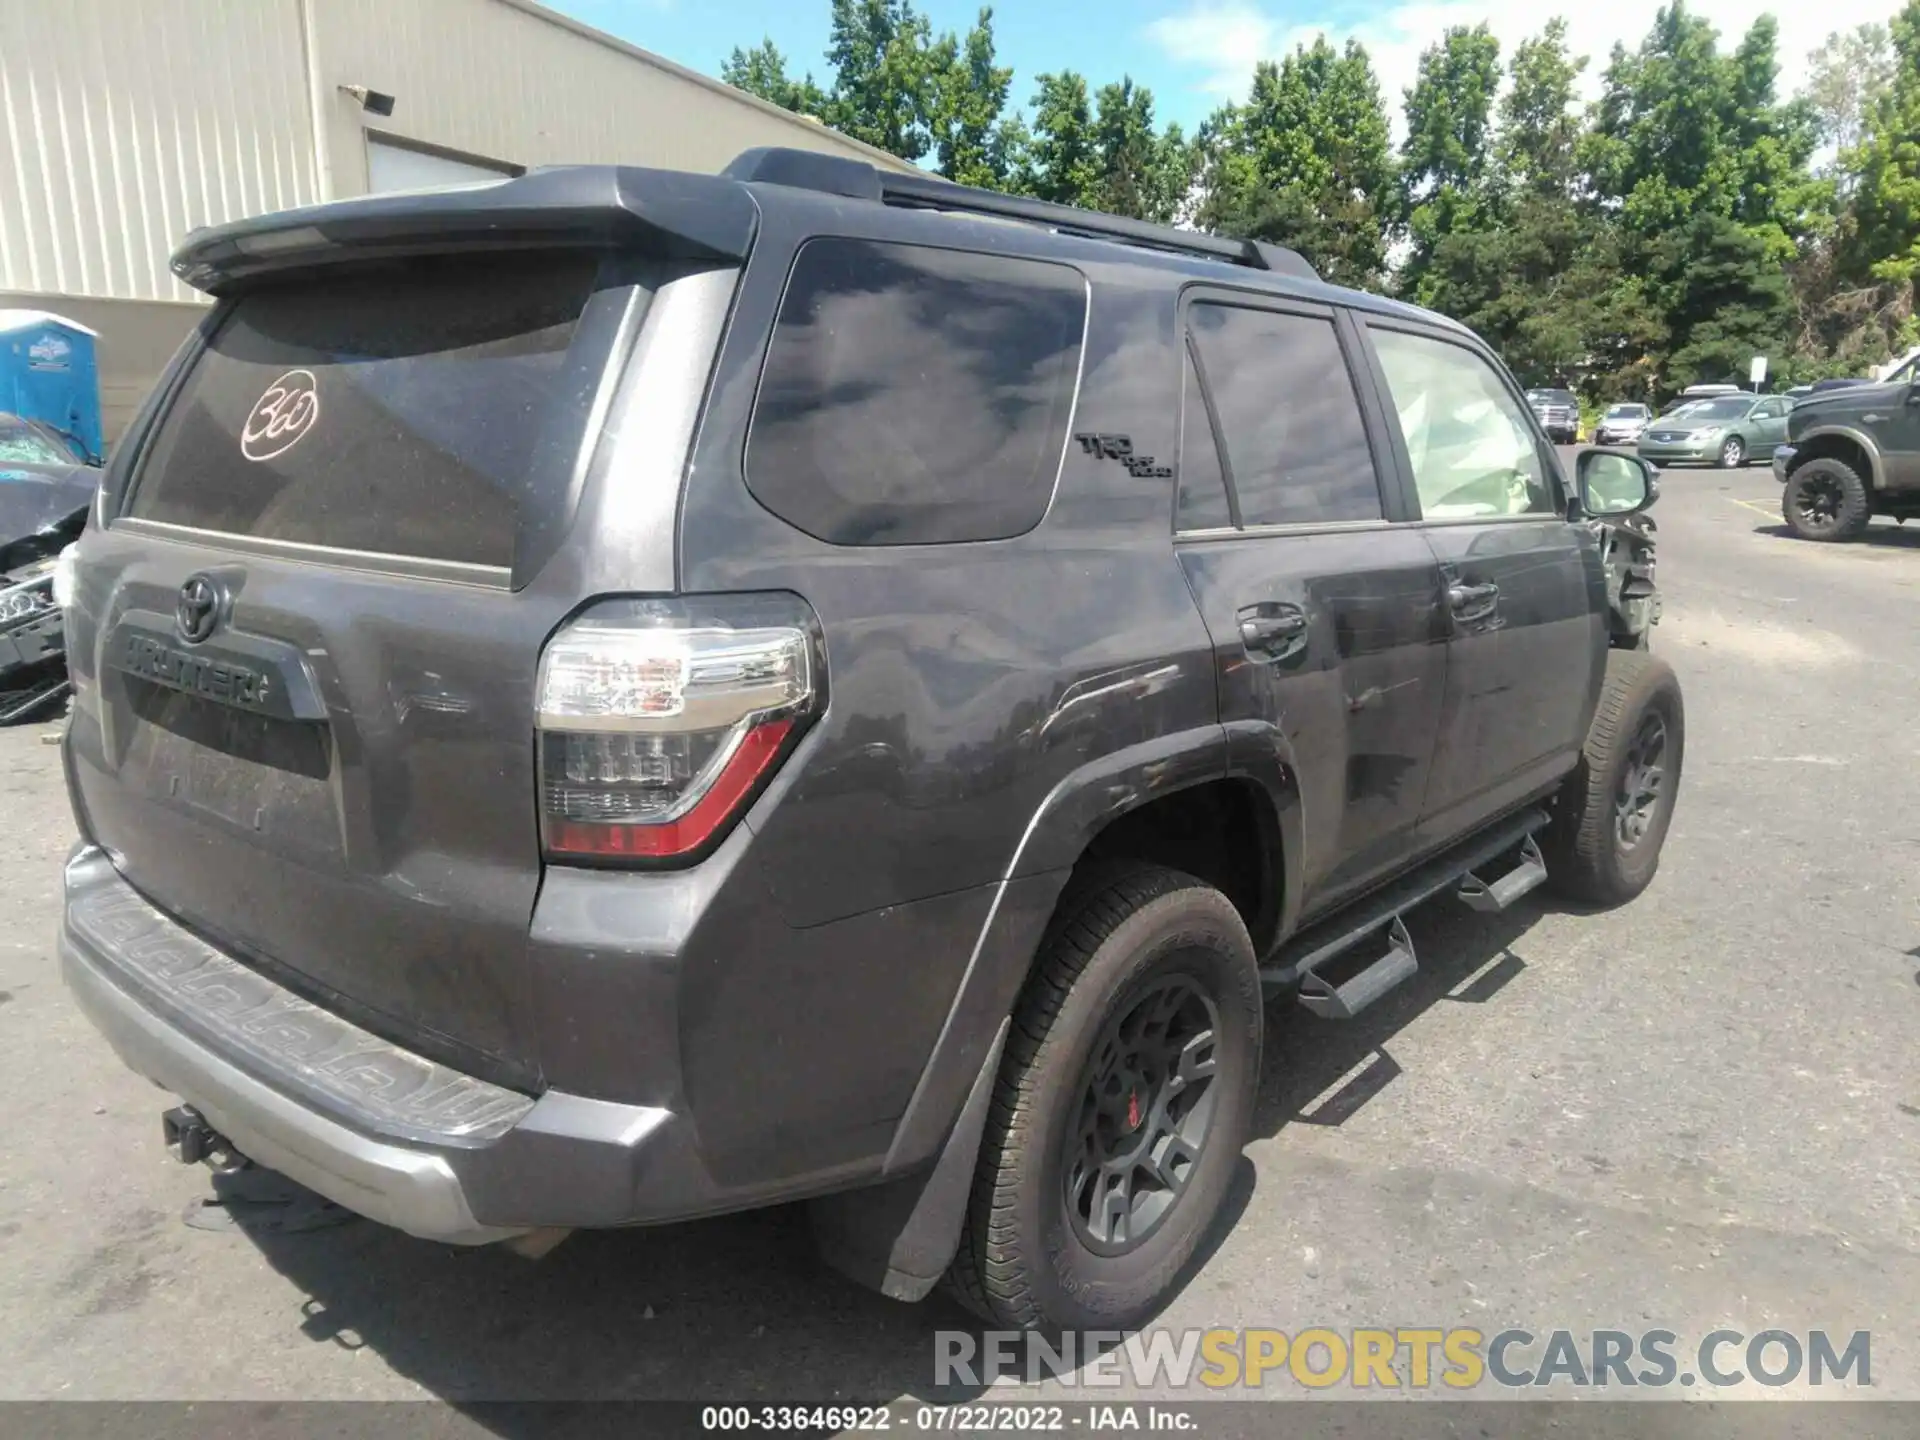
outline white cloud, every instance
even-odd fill
[[[1416,79],[1419,53],[1450,26],[1487,22],[1501,42],[1503,62],[1518,42],[1540,31],[1558,8],[1568,22],[1570,49],[1591,59],[1582,85],[1589,96],[1597,93],[1598,77],[1616,40],[1634,49],[1648,31],[1663,0],[1624,0],[1542,7],[1537,0],[1411,0],[1385,4],[1372,16],[1322,24],[1299,24],[1247,0],[1192,0],[1185,8],[1149,23],[1147,37],[1177,63],[1194,71],[1196,88],[1224,99],[1243,99],[1257,61],[1277,59],[1324,32],[1336,45],[1353,36],[1368,49],[1398,134],[1402,93]],[[1806,76],[1808,55],[1833,31],[1893,16],[1898,0],[1694,0],[1688,7],[1718,27],[1723,51],[1732,49],[1759,14],[1772,13],[1780,24],[1781,91],[1795,93]]]

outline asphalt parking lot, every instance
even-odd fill
[[[1357,1023],[1275,1012],[1258,1123],[1226,1228],[1163,1322],[1170,1326],[1474,1326],[1484,1329],[1871,1330],[1875,1395],[1920,1399],[1920,894],[1920,646],[1920,528],[1877,524],[1863,543],[1831,548],[1794,541],[1779,524],[1777,485],[1758,467],[1741,473],[1668,471],[1658,510],[1667,611],[1655,643],[1681,673],[1689,709],[1685,783],[1661,875],[1640,902],[1611,914],[1578,914],[1550,902],[1487,918],[1446,903],[1414,917],[1422,974]],[[59,865],[72,837],[49,721],[0,733],[0,1064],[0,1398],[677,1398],[870,1402],[932,1395],[933,1332],[965,1324],[948,1304],[895,1305],[817,1267],[797,1215],[774,1211],[664,1230],[576,1236],[543,1261],[425,1244],[362,1222],[285,1232],[195,1228],[182,1219],[211,1190],[207,1172],[173,1165],[159,1148],[160,1093],[125,1071],[65,998],[52,954]]]

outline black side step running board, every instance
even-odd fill
[[[1475,910],[1499,912],[1544,882],[1547,870],[1535,836],[1550,819],[1544,810],[1535,808],[1519,812],[1468,838],[1324,921],[1309,927],[1279,949],[1261,971],[1263,986],[1270,994],[1297,988],[1302,1006],[1327,1018],[1349,1019],[1418,972],[1417,959],[1401,915],[1451,887]],[[1388,946],[1381,957],[1337,985],[1316,972],[1383,929]],[[1519,846],[1520,862],[1493,882],[1482,881],[1476,871]]]
[[[1350,1019],[1385,994],[1417,973],[1418,963],[1412,942],[1401,917],[1396,915],[1388,923],[1386,953],[1338,987],[1311,970],[1302,976],[1299,1004],[1326,1019]]]
[[[1535,834],[1529,833],[1522,845],[1519,861],[1512,870],[1492,883],[1485,882],[1472,872],[1462,876],[1457,893],[1460,900],[1471,908],[1482,913],[1498,913],[1507,909],[1520,898],[1541,886],[1547,879],[1546,865]]]

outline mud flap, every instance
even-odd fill
[[[930,1168],[885,1184],[831,1195],[808,1202],[809,1220],[821,1259],[848,1277],[891,1298],[911,1302],[923,1299],[942,1278],[957,1248],[968,1207],[979,1148],[1010,1020],[1003,1021],[942,1149]]]

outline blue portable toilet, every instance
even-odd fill
[[[97,333],[86,326],[45,311],[0,308],[0,411],[38,420],[66,435],[82,448],[88,461],[97,464],[103,460],[100,396],[96,356]]]

